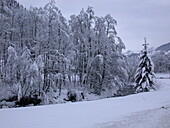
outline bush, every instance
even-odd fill
[[[66,101],[76,102],[77,101],[82,101],[84,99],[84,95],[83,92],[78,92],[74,90],[69,90],[67,93],[67,99],[63,99]]]
[[[74,91],[69,90],[67,93],[67,95],[68,101],[75,102],[77,101],[77,93]]]
[[[16,96],[12,96],[14,97],[10,97],[5,101],[10,102],[17,101],[18,97]]]
[[[17,106],[22,107],[20,106],[24,107],[30,104],[33,104],[35,106],[40,104],[41,103],[41,99],[37,99],[39,98],[36,96],[34,97],[22,97],[19,102],[18,100],[16,103]]]
[[[132,94],[136,93],[135,92],[134,86],[132,85],[126,85],[126,86],[116,91],[118,92],[113,96],[117,96],[115,97],[120,96],[126,96]]]

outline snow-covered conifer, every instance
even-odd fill
[[[135,86],[136,92],[144,92],[152,90],[150,89],[155,89],[153,78],[154,78],[154,68],[151,58],[148,56],[147,47],[148,44],[146,44],[146,38],[145,40],[144,49],[142,52],[142,54],[140,58],[140,62],[138,66],[137,71],[135,76],[135,80],[136,84]]]

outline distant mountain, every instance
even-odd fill
[[[140,54],[141,53],[133,53],[129,55],[128,56],[128,57],[133,58],[139,58]]]
[[[139,52],[135,52],[128,50],[127,52],[123,53],[125,55],[130,58],[139,58],[140,54]]]
[[[169,43],[162,45],[155,49],[155,51],[167,52],[170,51],[170,41]]]

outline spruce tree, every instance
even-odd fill
[[[155,91],[154,80],[153,82],[154,74],[154,67],[151,59],[148,55],[147,48],[148,43],[147,45],[146,41],[146,37],[145,40],[145,44],[143,44],[144,48],[144,51],[143,49],[142,54],[140,58],[140,62],[137,69],[135,77],[136,86],[135,84],[136,93],[141,92],[146,92],[152,90],[150,89],[154,89]]]

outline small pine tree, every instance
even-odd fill
[[[135,77],[136,86],[135,84],[136,93],[141,92],[146,92],[152,90],[150,89],[154,89],[155,91],[154,80],[153,82],[154,75],[154,71],[153,73],[154,67],[152,61],[150,57],[148,57],[147,46],[149,44],[146,44],[146,38],[145,40],[144,49],[140,58],[140,62],[137,69]]]

